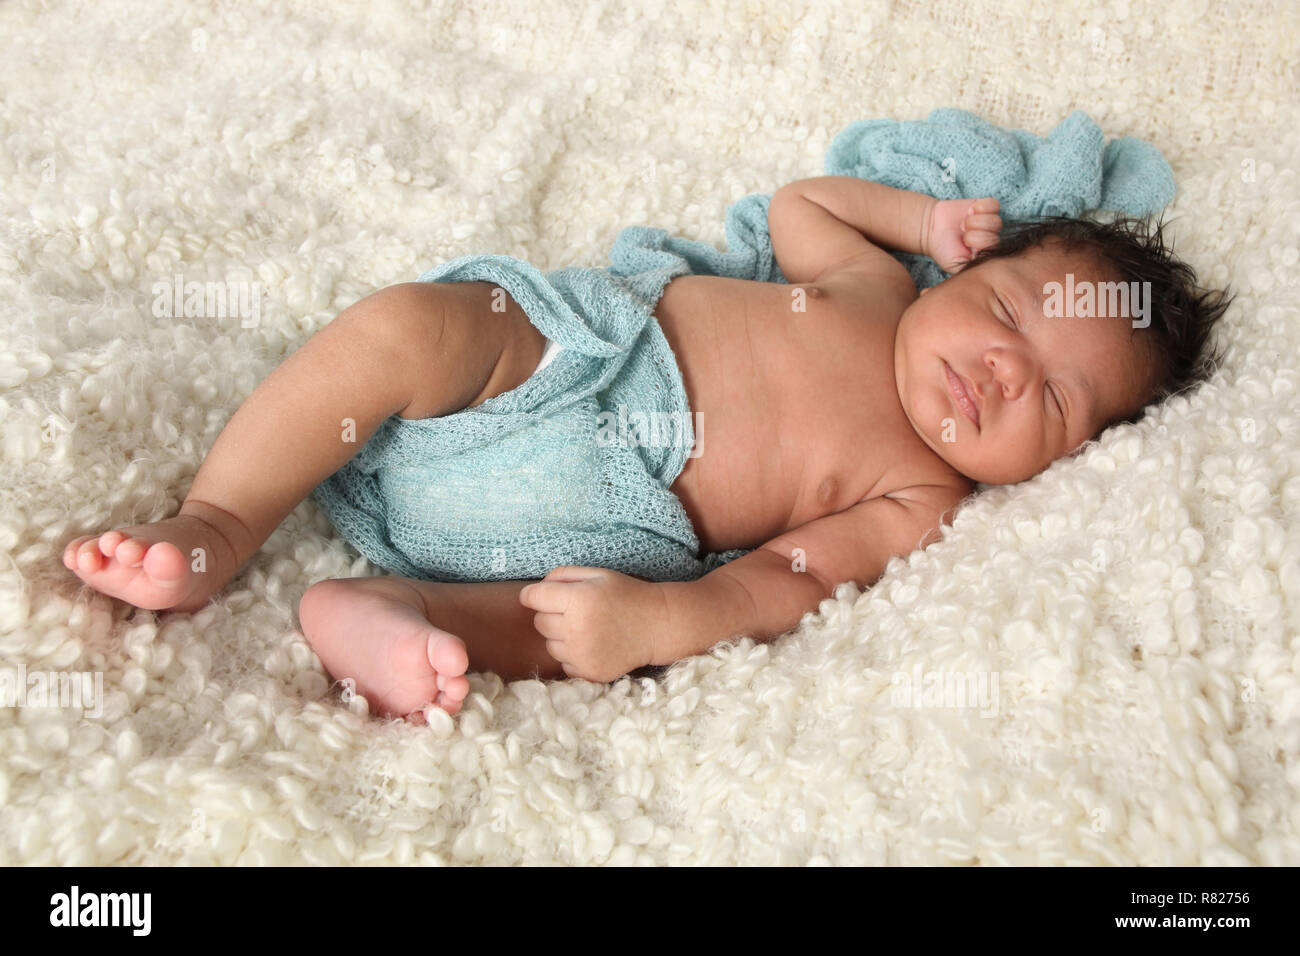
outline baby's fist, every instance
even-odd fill
[[[931,208],[927,224],[924,243],[925,251],[945,272],[953,273],[960,271],[978,251],[996,245],[998,232],[1003,226],[998,212],[1001,206],[996,198],[987,197],[976,199],[938,200]]]
[[[668,618],[664,589],[654,583],[600,567],[563,566],[553,569],[544,578],[521,589],[518,600],[534,612],[534,628],[545,639],[547,652],[560,664],[566,675],[596,682],[609,682],[651,662],[656,631]]]

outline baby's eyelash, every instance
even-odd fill
[[[997,301],[1008,321],[1012,326],[1014,328],[1018,328],[1010,311],[1006,306],[1002,299],[998,296]]]

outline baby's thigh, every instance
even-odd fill
[[[463,408],[473,407],[520,385],[532,375],[541,360],[546,339],[505,289],[490,282],[415,282],[402,284],[413,298],[440,314],[440,326],[436,339],[413,344],[429,350],[430,378],[412,403],[400,416],[413,419],[444,415]]]

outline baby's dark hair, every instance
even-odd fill
[[[1152,393],[1140,408],[1128,415],[1119,415],[1104,424],[1097,434],[1115,424],[1138,422],[1150,408],[1209,379],[1223,362],[1223,350],[1211,350],[1210,333],[1235,297],[1226,290],[1202,290],[1193,269],[1173,255],[1172,245],[1166,246],[1163,219],[1155,223],[1154,230],[1146,219],[1119,217],[1108,223],[1060,216],[1042,216],[1005,224],[995,245],[978,251],[964,268],[968,269],[995,258],[1016,255],[1054,239],[1068,250],[1090,252],[1098,264],[1116,271],[1123,282],[1150,282],[1149,327],[1137,329],[1148,346],[1146,352],[1155,374]]]

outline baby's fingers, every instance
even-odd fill
[[[996,198],[990,197],[985,197],[973,200],[969,210],[970,213],[987,213],[998,212],[1000,208],[1000,203]]]
[[[964,244],[973,251],[978,251],[984,248],[990,247],[997,244],[998,238],[996,233],[980,230],[966,232],[963,237]]]
[[[546,640],[545,645],[548,654],[559,663],[562,665],[567,676],[575,676],[571,673],[570,668],[575,666],[569,656],[568,648],[565,642],[553,640]]]
[[[966,232],[977,230],[996,232],[1002,228],[1002,222],[1000,217],[994,214],[967,215],[964,221],[963,228]]]

